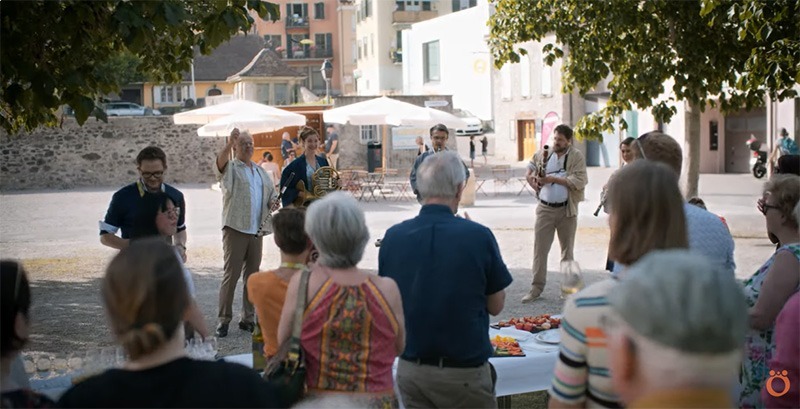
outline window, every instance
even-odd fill
[[[440,70],[439,47],[439,41],[434,41],[423,44],[423,70],[424,82],[429,82],[440,81]]]
[[[296,17],[305,19],[308,15],[308,4],[304,3],[289,3],[285,6],[287,6],[287,17]]]
[[[531,74],[530,57],[527,55],[521,55],[519,67],[520,67],[520,85],[521,97],[524,99],[530,98],[531,94]]]
[[[552,67],[548,66],[544,61],[542,64],[540,80],[541,84],[540,83],[541,89],[541,94],[545,96],[552,96]]]
[[[367,18],[371,16],[372,12],[372,0],[365,0],[364,5],[364,18]]]
[[[378,140],[377,125],[361,125],[360,128],[360,144],[365,145],[371,142],[377,142]]]
[[[258,102],[270,105],[271,104],[270,95],[271,93],[270,84],[258,84],[256,90],[256,99]]]
[[[430,11],[432,10],[431,5],[431,0],[422,0],[422,10],[425,11]]]
[[[317,19],[325,19],[325,4],[321,2],[318,2],[314,4],[314,9],[315,13],[314,18]]]
[[[357,47],[358,51],[357,55],[358,59],[361,59],[362,57],[362,44],[360,38],[357,43]]]
[[[289,87],[287,83],[277,83],[273,84],[274,90],[274,96],[273,105],[287,105],[291,103],[289,91]]]
[[[185,100],[189,98],[189,87],[180,85],[166,85],[154,87],[154,97],[156,103],[167,104],[182,104]]]
[[[501,96],[502,100],[511,100],[512,98],[511,76],[509,64],[505,64],[500,70],[500,78]]]
[[[418,11],[422,10],[426,6],[421,6],[421,0],[397,0],[396,3],[396,11]],[[430,10],[430,4],[428,4],[427,10]]]
[[[331,33],[316,33],[315,36],[315,58],[327,58],[332,57],[332,52],[333,46]]]
[[[474,7],[477,5],[477,0],[452,0],[452,8],[453,12],[459,11],[462,10],[469,8]]]
[[[356,63],[357,62],[359,49],[357,44],[355,40],[353,40],[351,44],[352,52],[352,63]]]
[[[310,52],[309,45],[301,43],[302,40],[310,39],[308,34],[287,34],[287,44],[286,49],[288,58],[309,58]]]
[[[265,45],[267,49],[275,50],[275,49],[280,47],[282,43],[281,39],[281,35],[264,35]]]
[[[326,84],[323,78],[320,70],[315,66],[310,68],[310,76],[311,85],[310,89],[316,94],[324,93],[326,88]]]
[[[370,37],[370,42],[371,56],[374,56],[375,54],[374,35],[375,34],[371,34]]]

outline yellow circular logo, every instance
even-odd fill
[[[474,61],[473,66],[473,71],[477,74],[483,74],[486,72],[487,68],[487,62],[482,59],[478,59]]]

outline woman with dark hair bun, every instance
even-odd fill
[[[132,241],[147,238],[158,237],[167,244],[169,238],[177,233],[177,221],[180,217],[180,207],[164,192],[146,193],[141,199],[135,219],[131,237]],[[180,262],[190,297],[188,312],[185,318],[186,323],[185,332],[187,339],[192,339],[196,330],[204,339],[209,333],[201,311],[195,300],[195,289],[191,272]],[[177,249],[173,248],[179,256]]]
[[[102,298],[113,335],[129,356],[129,361],[121,369],[111,369],[81,382],[66,392],[58,402],[61,407],[75,407],[202,408],[277,407],[279,402],[274,390],[253,371],[241,365],[219,361],[201,361],[187,358],[184,346],[184,330],[181,324],[189,306],[190,299],[180,262],[172,248],[158,238],[136,240],[114,258],[107,268],[102,285]]]
[[[19,383],[12,374],[12,366],[18,358],[22,348],[28,340],[29,330],[29,311],[31,303],[31,296],[29,284],[24,268],[17,261],[7,260],[1,260],[0,265],[0,301],[3,305],[0,309],[1,320],[0,339],[1,358],[0,363],[0,387],[2,387],[2,397],[0,401],[0,408],[46,408],[55,407],[55,403],[46,396],[33,392]]]

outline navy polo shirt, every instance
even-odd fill
[[[379,275],[392,278],[397,282],[402,297],[406,331],[406,347],[402,357],[406,359],[446,358],[464,363],[480,365],[493,354],[489,338],[489,315],[486,304],[488,296],[504,289],[512,282],[512,278],[502,258],[495,238],[490,229],[472,221],[457,217],[445,205],[424,205],[417,217],[391,227],[386,233],[382,241],[379,254]]]
[[[130,238],[138,209],[139,199],[146,194],[146,190],[140,181],[136,182],[126,186],[114,193],[110,204],[104,219],[100,224],[100,235],[105,234],[114,234],[121,229],[121,237],[125,239]],[[183,194],[178,190],[173,187],[166,184],[162,184],[162,191],[169,196],[180,210],[180,214],[178,220],[178,232],[186,230],[185,221],[186,208]]]

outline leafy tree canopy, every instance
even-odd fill
[[[61,1],[0,1],[0,125],[10,133],[57,123],[56,109],[65,104],[73,108],[78,122],[82,124],[94,110],[96,98],[100,95],[119,91],[119,87],[129,81],[146,76],[154,81],[169,83],[180,82],[182,73],[190,68],[195,46],[205,55],[235,34],[249,31],[255,21],[248,12],[253,11],[261,18],[275,20],[280,17],[278,5],[258,0],[175,0],[141,1],[106,0],[100,1],[65,0]]]
[[[600,131],[611,129],[617,120],[624,130],[628,125],[620,118],[623,111],[633,108],[650,109],[657,120],[668,122],[676,112],[668,101],[685,101],[701,110],[708,104],[719,107],[725,112],[762,105],[766,96],[779,100],[795,97],[800,79],[800,3],[796,0],[748,0],[732,2],[719,0],[676,1],[670,0],[625,0],[603,1],[568,0],[494,0],[495,14],[490,18],[491,36],[489,42],[497,68],[508,62],[518,62],[525,49],[518,49],[518,44],[528,41],[540,41],[549,33],[555,34],[556,43],[546,44],[544,59],[549,65],[563,56],[563,92],[572,92],[575,88],[583,95],[610,76],[608,87],[610,94],[605,109],[581,119],[575,128],[579,137],[600,140]]]

